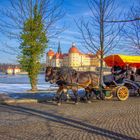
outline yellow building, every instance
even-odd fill
[[[21,72],[21,69],[19,67],[15,66],[11,66],[10,68],[10,66],[6,68],[6,74],[17,74]]]
[[[19,67],[15,67],[13,70],[13,74],[17,74],[21,72],[21,69]]]
[[[6,69],[6,74],[13,74],[13,68],[9,67]]]
[[[59,45],[58,51],[56,54],[51,48],[47,53],[46,60],[46,64],[47,66],[58,67],[64,66],[71,67],[78,70],[91,70],[91,68],[95,69],[95,67],[99,67],[100,63],[99,62],[98,54],[90,54],[92,53],[85,54],[81,53],[78,49],[75,44],[72,44],[71,48],[70,48],[68,53],[62,54],[60,50],[60,46]]]

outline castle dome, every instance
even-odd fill
[[[50,49],[47,54],[49,56],[54,56],[55,54],[53,50],[51,49]]]
[[[71,48],[69,49],[69,53],[79,53],[79,51],[74,43],[73,43]]]

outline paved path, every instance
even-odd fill
[[[6,105],[0,105],[0,140],[111,140],[109,139],[118,140],[133,140],[140,139],[140,97],[130,97],[127,101],[121,102],[116,100],[106,101],[100,101],[94,100],[91,104],[81,103],[75,105],[71,102],[63,104],[59,107],[52,103],[44,103],[28,104]]]

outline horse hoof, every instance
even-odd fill
[[[92,102],[90,101],[86,102],[90,104]]]
[[[102,99],[98,96],[96,96],[96,99],[98,100]]]
[[[105,100],[105,97],[101,97],[101,100]]]
[[[57,103],[57,106],[60,106],[61,104],[62,103]]]

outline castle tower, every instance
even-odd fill
[[[46,64],[48,66],[52,66],[51,61],[52,63],[52,59],[55,54],[53,50],[52,51],[51,47],[46,56],[47,63],[46,61]]]
[[[81,65],[80,63],[81,63],[80,51],[78,49],[75,44],[76,43],[72,43],[72,46],[69,50],[69,66],[72,67],[77,67]]]
[[[60,43],[60,42],[59,40],[58,47],[57,53],[62,54]]]

